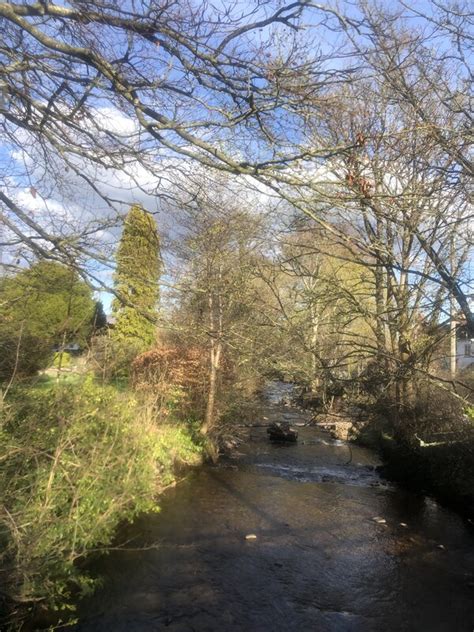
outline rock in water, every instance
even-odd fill
[[[267,433],[270,439],[276,441],[296,442],[298,437],[298,432],[294,428],[290,427],[289,423],[285,422],[273,422],[267,429]]]
[[[245,537],[246,540],[255,540],[257,539],[257,535],[253,534],[247,534]]]

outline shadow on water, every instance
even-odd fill
[[[471,631],[474,627],[474,539],[460,518],[427,498],[384,485],[372,467],[378,463],[369,451],[353,447],[353,462],[347,465],[345,448],[313,428],[301,428],[301,443],[290,447],[272,446],[262,431],[254,433],[241,455],[195,472],[163,499],[161,514],[144,516],[126,530],[122,537],[133,540],[134,550],[115,551],[96,562],[93,572],[103,577],[103,587],[80,605],[77,632],[114,631],[284,631]],[[250,533],[257,535],[256,541],[244,539]],[[373,517],[382,517],[386,523],[377,523]]]

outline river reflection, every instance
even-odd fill
[[[292,446],[270,445],[263,429],[255,429],[239,455],[195,472],[162,500],[162,513],[144,516],[124,533],[134,550],[115,551],[97,562],[93,571],[103,577],[103,586],[93,597],[81,604],[77,632],[108,631],[290,631],[471,631],[474,627],[474,539],[459,517],[428,499],[385,484],[371,467],[378,463],[372,452],[353,446],[350,464],[347,447],[310,427],[300,428],[300,442]],[[273,405],[267,416],[299,413]],[[256,541],[244,539],[250,533],[257,535]],[[374,522],[374,517],[384,518],[385,523]]]

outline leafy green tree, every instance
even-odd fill
[[[154,342],[156,328],[154,322],[159,295],[158,283],[161,269],[161,263],[158,232],[154,218],[139,205],[133,205],[125,220],[123,232],[116,255],[116,270],[114,278],[116,295],[112,305],[113,313],[116,319],[113,335],[115,340],[129,343],[139,349],[148,347]]]
[[[25,375],[32,374],[49,363],[53,346],[73,342],[84,343],[90,335],[93,325],[93,317],[95,305],[90,288],[81,280],[76,271],[56,262],[41,261],[13,276],[0,280],[0,378],[9,378],[12,374]]]

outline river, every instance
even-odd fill
[[[396,631],[472,631],[474,627],[474,531],[457,515],[424,495],[415,495],[381,479],[374,468],[379,462],[371,451],[334,440],[314,427],[300,427],[298,444],[274,445],[267,440],[264,428],[254,428],[248,441],[231,457],[193,472],[161,500],[161,513],[143,516],[121,535],[129,540],[124,550],[114,551],[94,564],[93,572],[103,577],[103,586],[80,606],[76,632],[147,632],[165,630],[177,632]],[[307,421],[305,414],[277,403],[286,386],[276,384],[267,393],[269,402],[264,414],[268,420],[285,418],[297,424]],[[245,539],[251,533],[256,539]]]

